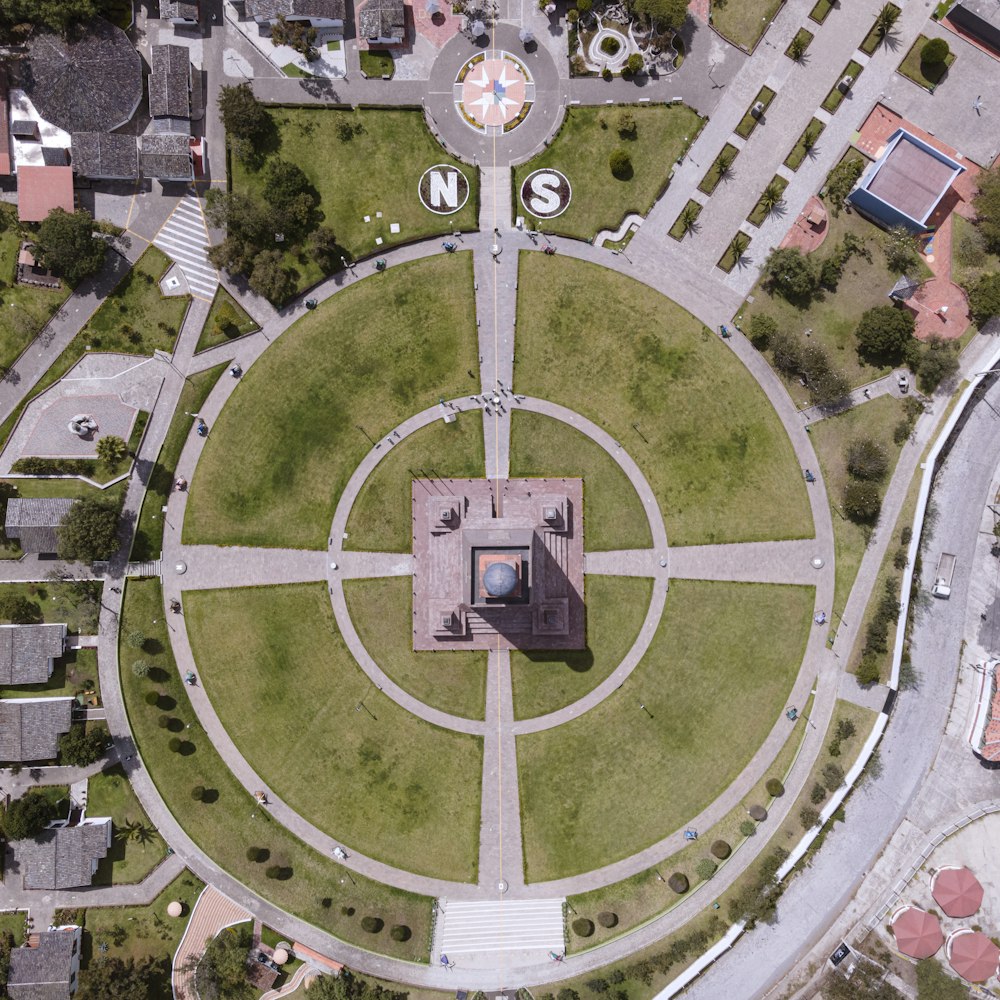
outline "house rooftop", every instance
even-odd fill
[[[0,762],[29,762],[55,759],[58,754],[60,736],[68,732],[71,726],[73,699],[69,697],[53,698],[0,699]]]
[[[9,538],[17,540],[25,552],[55,552],[58,548],[58,527],[75,502],[69,498],[13,498],[8,500],[5,522],[5,530]],[[37,170],[65,170],[72,174],[70,168],[22,168],[19,175],[26,169]]]
[[[36,684],[44,684],[50,676],[51,661],[63,655],[66,630],[66,624],[41,624],[37,625],[0,625],[0,686],[10,686]]]
[[[358,34],[365,38],[390,38],[402,40],[405,36],[405,7],[404,0],[367,0],[358,13]]]
[[[60,208],[71,213],[75,210],[72,169],[68,166],[50,166],[22,165],[17,172],[18,216],[21,222],[39,222],[44,220],[53,209]]]
[[[12,948],[10,952],[7,992],[13,1000],[65,1000],[71,995],[74,964],[74,952],[77,946],[78,928],[74,927],[36,933],[37,945]]]
[[[190,114],[190,92],[191,66],[187,48],[177,45],[153,45],[151,51],[151,73],[148,81],[149,93],[149,110],[151,118],[168,117],[188,118]]]
[[[138,153],[136,137],[128,135],[115,133],[82,132],[71,134],[72,168],[77,174],[91,178],[133,179],[138,177]]]
[[[141,139],[140,163],[143,176],[169,180],[189,179],[193,177],[193,167],[190,150],[190,136],[183,134],[164,133],[160,134],[146,134]]]
[[[88,819],[75,826],[65,826],[46,829],[34,838],[13,842],[10,846],[24,889],[58,890],[83,887],[91,884],[97,865],[107,854],[111,844],[112,822],[110,818]]]
[[[160,19],[183,19],[197,21],[199,17],[199,3],[195,0],[160,0]]]
[[[102,18],[95,18],[68,39],[54,33],[36,33],[28,40],[26,58],[12,64],[12,71],[42,118],[68,132],[89,131],[111,131],[130,120],[140,101],[143,89],[141,59],[126,33]]]
[[[945,154],[940,153],[903,129],[899,129],[863,182],[861,186],[876,198],[919,224],[924,224],[948,189],[954,179],[964,168]]]
[[[338,20],[343,20],[345,16],[345,0],[245,0],[246,14],[251,17],[258,17],[276,20],[278,16]]]

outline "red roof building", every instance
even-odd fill
[[[981,983],[998,974],[1000,950],[985,934],[967,929],[961,929],[954,932],[949,936],[946,951],[949,963],[957,974],[968,982]]]
[[[979,689],[968,737],[968,741],[975,754],[988,762],[1000,761],[1000,693],[997,689],[997,671],[1000,661],[992,660],[981,665]]]
[[[944,942],[944,937],[937,917],[917,907],[911,906],[904,906],[894,914],[891,929],[896,941],[897,948],[905,955],[917,959],[928,959],[936,953]]]
[[[984,889],[972,872],[966,867],[946,866],[936,872],[931,883],[931,891],[934,899],[949,917],[963,918],[973,915],[982,904]]]
[[[52,209],[61,208],[71,213],[75,210],[72,167],[66,166],[32,166],[22,165],[16,173],[18,189],[18,215],[21,222],[39,222],[44,220]]]

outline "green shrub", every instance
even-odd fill
[[[150,706],[156,706],[159,700],[159,696],[157,692],[151,691],[144,696],[145,703]]]
[[[844,776],[844,771],[838,764],[831,762],[823,767],[822,776],[823,784],[831,792],[836,790],[843,784]]]
[[[182,745],[182,741],[177,737],[173,737],[168,741],[168,746],[171,751],[176,753],[180,752]]]
[[[727,859],[731,853],[731,846],[725,841],[720,839],[713,842],[710,849],[711,853],[717,858],[721,860]]]
[[[390,936],[393,941],[400,942],[407,942],[412,936],[412,932],[409,926],[399,924],[392,927],[390,932]]]
[[[854,736],[856,732],[856,727],[853,721],[849,719],[842,718],[837,721],[836,731],[837,737],[842,740],[847,740]]]
[[[803,828],[807,830],[811,828],[817,824],[819,820],[819,814],[817,810],[810,806],[803,806],[799,813],[799,819]]]
[[[635,75],[642,71],[644,64],[642,56],[638,53],[633,53],[628,58],[626,62],[626,68],[629,74]]]
[[[853,479],[846,484],[843,495],[843,503],[844,511],[851,520],[861,523],[871,523],[877,519],[881,506],[881,496],[878,486],[871,482],[857,479]]]
[[[380,933],[384,926],[384,922],[380,917],[369,915],[362,918],[361,923],[362,929],[368,933],[372,934],[376,934]]]
[[[935,37],[927,41],[922,47],[920,53],[920,58],[923,63],[930,65],[938,65],[945,62],[950,54],[950,49],[946,39],[939,37]]]
[[[827,793],[826,789],[821,784],[817,782],[813,786],[810,792],[810,801],[814,804],[818,804],[825,800]]]
[[[774,798],[781,797],[784,793],[784,787],[782,782],[778,779],[772,777],[767,780],[766,785],[766,789],[769,795]]]
[[[853,440],[849,444],[847,450],[847,467],[850,474],[858,479],[871,480],[880,480],[884,478],[888,469],[889,458],[887,453],[880,443],[868,436],[864,435]]]
[[[572,922],[572,929],[577,936],[583,938],[588,938],[594,934],[595,928],[594,922],[584,917],[579,917]]]
[[[619,180],[628,180],[632,175],[633,171],[631,159],[627,150],[621,147],[617,147],[611,154],[609,158],[609,163],[612,174]]]
[[[205,792],[204,786],[200,785],[195,785],[191,790],[191,798],[196,801],[200,801],[204,798]]]
[[[875,655],[867,655],[863,656],[855,674],[857,682],[861,686],[866,686],[877,683],[880,679],[881,671],[878,659]]]
[[[604,66],[601,72],[602,78],[607,81],[613,80],[614,75],[611,69],[607,66]]]
[[[148,676],[152,667],[147,661],[141,660],[136,660],[132,665],[132,670],[135,677],[140,678],[144,678]]]
[[[171,721],[171,717],[164,715],[160,715],[157,719],[157,724],[159,728],[164,729],[169,728]],[[153,692],[154,700],[151,704],[155,704],[156,699],[155,692]],[[147,695],[147,702],[150,695]]]
[[[280,877],[282,870],[280,865],[271,865],[266,869],[265,874],[268,879],[276,880]]]
[[[777,324],[773,318],[765,314],[758,314],[751,317],[748,327],[748,334],[752,345],[759,351],[764,351],[770,346],[772,338],[777,332]]]
[[[697,863],[696,870],[696,874],[701,881],[706,881],[712,878],[718,869],[718,865],[714,861],[709,858],[703,858]]]
[[[136,629],[130,629],[126,635],[126,641],[128,646],[135,649],[142,649],[146,642],[146,637],[144,633]]]
[[[745,837],[750,837],[755,835],[756,831],[756,825],[752,820],[748,819],[742,821],[739,828],[741,834]]]

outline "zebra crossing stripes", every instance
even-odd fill
[[[219,283],[218,275],[206,256],[209,243],[200,201],[195,195],[186,195],[180,201],[153,241],[155,245],[177,263],[183,273],[193,294],[208,299],[212,298]]]
[[[561,953],[565,950],[564,935],[563,899],[533,900],[498,899],[494,901],[446,900],[444,906],[444,923],[440,940],[440,950],[445,955],[489,952],[521,951],[537,949]]]

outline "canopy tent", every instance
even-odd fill
[[[470,27],[470,31],[473,37],[479,37],[486,34],[486,25],[480,20],[476,20],[471,23]]]
[[[969,982],[980,983],[997,974],[1000,960],[1000,950],[985,934],[967,929],[961,929],[952,933],[948,939],[946,952],[949,963],[957,974]]]
[[[975,913],[981,905],[984,893],[983,887],[967,867],[947,866],[938,870],[934,876],[931,885],[931,891],[934,898],[948,916],[958,918],[968,917]]]
[[[908,956],[917,959],[926,959],[934,955],[944,942],[944,937],[937,917],[915,906],[904,906],[894,914],[891,926],[899,951]]]

